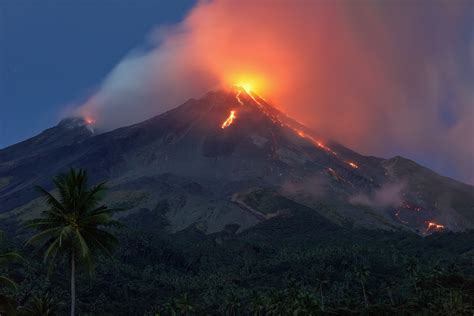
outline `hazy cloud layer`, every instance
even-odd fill
[[[248,76],[256,80],[260,93],[281,109],[321,133],[363,153],[388,157],[398,154],[413,158],[437,170],[470,182],[474,181],[474,146],[471,139],[474,131],[474,3],[467,1],[309,1],[204,1],[199,3],[181,24],[171,28],[154,30],[150,36],[152,49],[132,53],[106,78],[100,90],[80,109],[81,113],[93,115],[102,127],[111,128],[140,121],[179,104],[189,97],[198,97],[207,90]]]
[[[352,196],[348,199],[350,203],[356,205],[361,205],[375,208],[396,207],[400,206],[403,201],[403,191],[406,187],[406,183],[402,182],[396,183],[386,183],[381,187],[373,191],[370,195],[364,194],[360,194]]]

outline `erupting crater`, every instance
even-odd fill
[[[238,83],[233,85],[233,90],[236,90],[235,98],[240,105],[243,106],[247,104],[256,105],[259,110],[273,122],[282,127],[288,128],[301,138],[305,139],[317,147],[334,156],[338,156],[338,153],[326,145],[320,140],[308,134],[307,132],[303,131],[303,126],[296,126],[302,124],[289,123],[293,121],[277,110],[271,105],[266,102],[264,98],[257,94],[254,90],[251,84],[243,82],[244,83]],[[222,123],[221,128],[223,129],[232,124],[236,117],[236,111],[232,110],[226,120]],[[352,161],[342,161],[348,166],[354,169],[358,169],[359,165]],[[242,98],[243,94],[247,96],[250,102],[246,102]]]

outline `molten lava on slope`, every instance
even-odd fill
[[[235,110],[231,110],[229,115],[226,120],[222,123],[221,128],[224,129],[230,126],[236,118],[236,114],[235,116],[236,111]]]
[[[298,136],[305,139],[317,147],[334,156],[339,156],[336,152],[323,143],[322,141],[315,138],[294,125],[289,123],[289,119],[284,120],[280,117],[284,115],[278,112],[271,106],[266,103],[265,99],[252,90],[252,86],[247,83],[240,83],[233,86],[236,92],[235,98],[241,106],[245,105],[241,98],[242,93],[245,93],[262,112],[273,122],[279,125],[279,126],[289,128]],[[232,123],[235,118],[235,111],[231,111],[230,115],[224,122],[221,127],[224,128],[228,127]],[[358,169],[359,165],[352,161],[343,161],[345,164],[354,169]]]

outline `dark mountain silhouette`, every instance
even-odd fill
[[[17,222],[41,211],[42,203],[33,187],[38,184],[52,189],[51,177],[71,167],[87,168],[94,181],[108,181],[110,191],[108,202],[114,206],[126,208],[129,213],[146,210],[159,212],[166,217],[171,233],[193,226],[209,234],[235,226],[241,231],[274,217],[290,218],[300,209],[310,210],[336,225],[394,230],[398,229],[411,230],[421,234],[447,230],[458,231],[474,227],[474,187],[442,176],[407,159],[400,157],[385,159],[363,156],[337,143],[315,135],[302,125],[281,113],[253,92],[237,87],[233,89],[210,92],[199,99],[191,99],[179,107],[144,122],[98,135],[82,118],[70,118],[28,140],[0,150],[0,216]]]

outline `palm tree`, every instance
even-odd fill
[[[323,311],[324,313],[325,308],[323,292],[323,286],[329,282],[328,276],[328,272],[326,266],[322,265],[323,266],[318,266],[316,272],[316,280],[318,284],[319,289],[320,301],[320,305],[321,311]]]
[[[120,224],[111,218],[116,209],[110,209],[106,206],[100,204],[103,198],[105,189],[105,182],[94,186],[89,186],[86,171],[72,169],[67,173],[62,174],[52,179],[58,191],[58,198],[41,187],[36,187],[46,199],[48,209],[44,211],[40,217],[27,222],[26,226],[40,231],[29,240],[26,244],[38,244],[44,251],[44,260],[53,263],[58,256],[69,260],[71,273],[70,281],[71,291],[71,316],[75,315],[76,287],[75,283],[76,263],[85,263],[90,273],[92,273],[92,259],[97,252],[108,254],[118,243],[116,238],[103,228]]]
[[[417,283],[419,275],[419,271],[418,262],[415,257],[409,257],[406,262],[406,268],[408,273],[412,279],[414,284],[415,292],[417,294],[418,294],[418,290]]]
[[[366,293],[365,284],[369,276],[369,272],[368,268],[364,265],[357,265],[355,269],[355,274],[356,276],[359,280],[360,281],[363,294],[364,298],[365,307],[368,308],[368,301]]]

